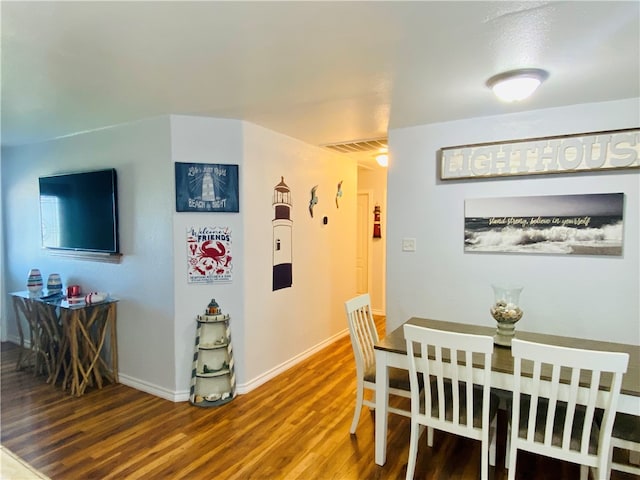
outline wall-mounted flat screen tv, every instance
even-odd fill
[[[119,254],[117,177],[115,169],[101,170],[39,177],[42,244],[44,248],[51,249]]]

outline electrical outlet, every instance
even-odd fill
[[[411,252],[417,251],[416,250],[416,239],[414,238],[403,238],[402,241],[402,251]]]

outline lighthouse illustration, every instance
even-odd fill
[[[292,231],[291,208],[292,204],[290,188],[284,183],[284,177],[281,177],[281,181],[274,187],[273,204],[274,208],[273,231],[273,291],[285,288],[291,287],[292,283]]]
[[[205,172],[203,176],[202,183],[202,200],[207,201],[216,201],[214,182],[213,178],[209,172]]]

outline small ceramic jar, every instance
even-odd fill
[[[40,293],[43,289],[43,281],[41,273],[39,269],[31,269],[29,273],[27,284],[27,289],[33,294]]]

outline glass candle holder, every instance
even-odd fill
[[[494,292],[494,303],[490,309],[491,314],[498,324],[494,339],[494,343],[498,345],[511,347],[511,339],[515,336],[515,324],[522,318],[523,312],[519,305],[520,303],[520,295],[523,289],[521,286],[511,286],[491,285]]]

